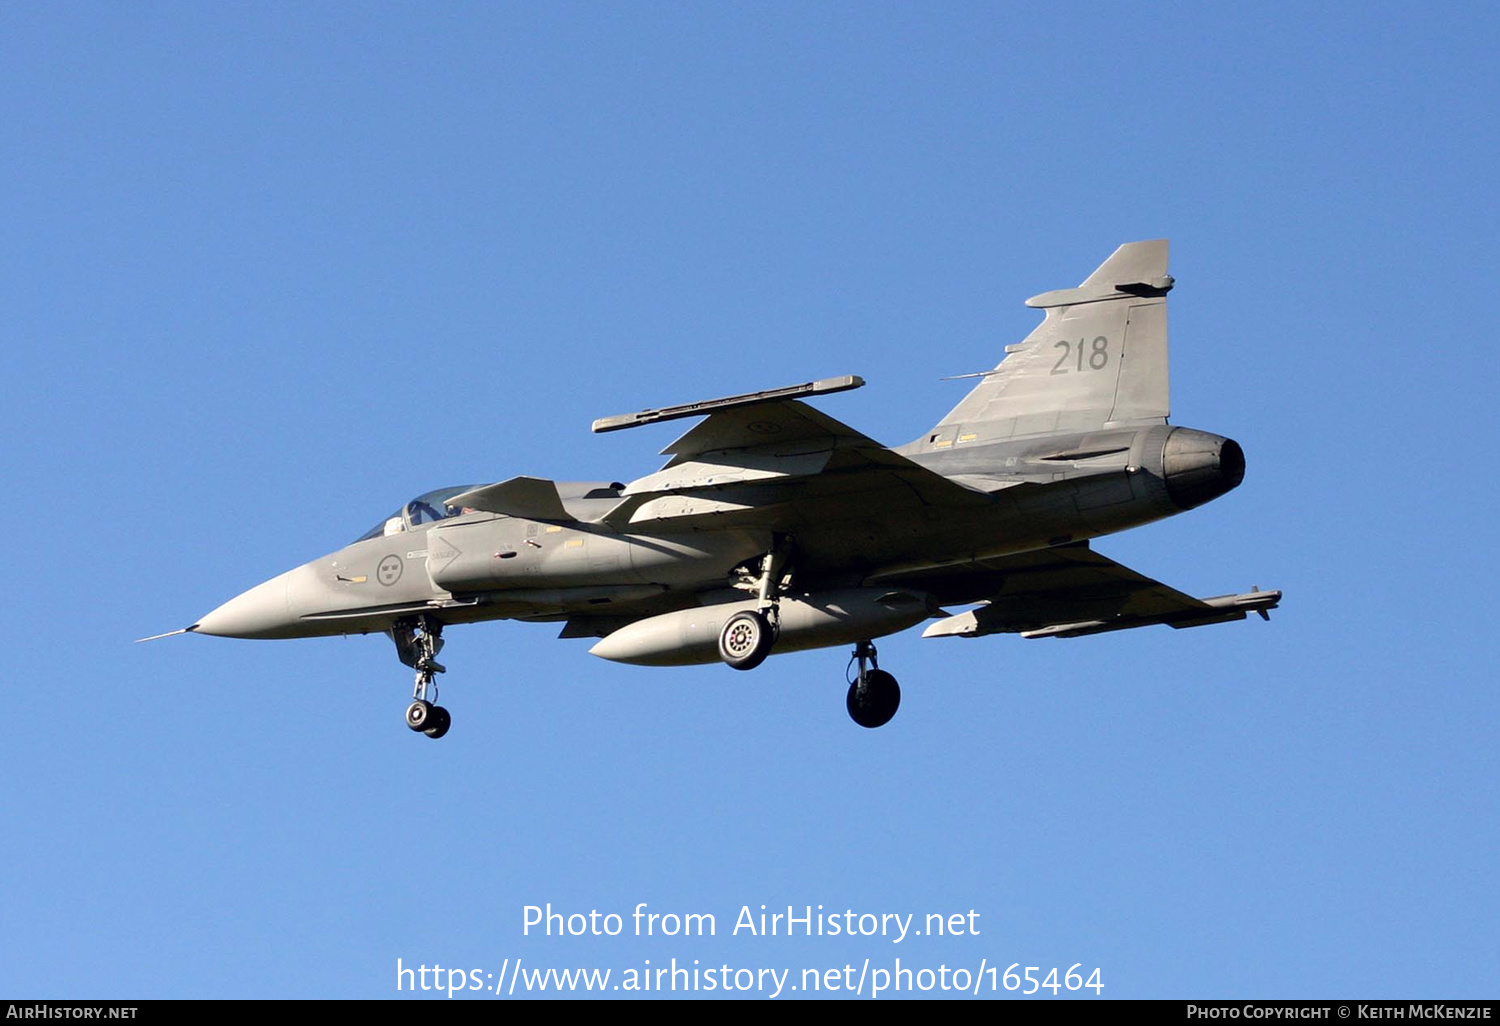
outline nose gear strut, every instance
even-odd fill
[[[401,662],[415,669],[413,700],[406,710],[406,725],[412,730],[436,739],[445,735],[452,723],[448,710],[435,704],[438,694],[436,675],[447,671],[435,658],[443,646],[442,623],[424,616],[398,621],[390,632]]]

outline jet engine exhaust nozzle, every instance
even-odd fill
[[[1209,433],[1178,427],[1168,437],[1163,450],[1163,476],[1171,500],[1183,510],[1191,509],[1213,500],[1238,486],[1244,478],[1245,458],[1241,446],[1233,440]]]

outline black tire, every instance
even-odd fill
[[[406,710],[406,724],[413,732],[424,732],[431,724],[432,713],[435,707],[428,702],[419,699],[413,701]]]
[[[847,695],[846,706],[850,716],[860,726],[872,729],[884,725],[894,717],[900,705],[900,690],[896,679],[889,673],[873,668],[865,674],[864,680],[851,684]]]
[[[739,670],[750,670],[761,664],[770,653],[775,640],[774,632],[765,616],[756,611],[745,611],[733,615],[726,623],[719,637],[718,648],[721,659],[730,666]]]
[[[431,710],[428,720],[428,725],[423,732],[430,738],[436,739],[444,736],[448,731],[451,724],[451,716],[446,708],[439,706],[434,706]]]

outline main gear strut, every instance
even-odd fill
[[[758,608],[735,613],[725,624],[719,636],[719,653],[724,662],[735,669],[748,670],[758,666],[770,653],[780,628],[779,604],[785,568],[790,558],[793,546],[790,536],[780,534],[774,540],[772,549],[762,557],[760,575],[755,584]]]

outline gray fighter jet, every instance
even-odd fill
[[[975,638],[1000,632],[1059,639],[1161,623],[1177,628],[1236,620],[1277,607],[1278,590],[1195,599],[1095,553],[1089,540],[1203,505],[1240,484],[1246,466],[1240,445],[1216,434],[1168,425],[1167,240],[1123,244],[1078,287],[1048,292],[1026,301],[1045,318],[938,423],[913,442],[892,450],[802,401],[864,385],[852,375],[597,420],[596,433],[688,417],[703,419],[664,450],[671,458],[660,470],[630,482],[563,483],[531,477],[433,490],[403,505],[346,547],[268,580],[223,604],[180,633],[268,639],[381,632],[392,638],[400,660],[416,672],[406,726],[436,739],[449,730],[450,713],[434,703],[445,627],[499,618],[561,623],[563,638],[597,638],[592,655],[651,667],[712,663],[749,671],[772,654],[852,644],[846,709],[858,725],[875,728],[891,720],[901,700],[896,678],[879,668],[873,640],[934,618],[922,636]]]

